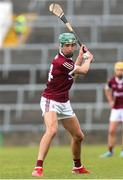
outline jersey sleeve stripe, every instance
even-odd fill
[[[72,65],[67,62],[63,63],[71,67],[73,67],[73,65]]]
[[[72,65],[68,63],[64,63],[63,66],[70,70],[74,69],[73,68],[73,66]]]
[[[66,65],[62,65],[65,67],[70,70],[74,69]]]
[[[69,72],[69,75],[72,75],[77,68],[77,66],[75,65],[73,70]]]

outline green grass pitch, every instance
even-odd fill
[[[72,174],[71,171],[72,165],[71,152],[70,147],[66,146],[52,146],[45,161],[44,166],[44,175],[42,179],[123,179],[123,158],[120,158],[119,155],[120,151],[120,147],[116,147],[115,150],[114,156],[110,158],[105,159],[101,159],[100,160],[99,155],[106,151],[106,146],[98,145],[83,145],[82,154],[83,154],[82,158],[85,165],[92,173],[88,175],[80,175]],[[38,150],[38,147],[0,147],[0,179],[34,179],[31,175],[32,170],[35,164],[36,159]],[[36,178],[39,179],[41,178]]]

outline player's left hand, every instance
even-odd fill
[[[83,50],[83,44],[80,48],[78,57],[81,59],[83,59],[83,53],[84,55]]]
[[[83,45],[82,51],[83,49],[83,53],[85,53],[89,50],[88,49],[83,43],[82,47]]]
[[[79,53],[79,57],[81,57],[82,59],[84,52],[85,54],[88,50],[88,49],[83,43],[82,46],[80,48]]]

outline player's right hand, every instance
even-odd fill
[[[114,104],[114,101],[110,101],[109,104],[110,108],[113,108]]]
[[[87,52],[83,54],[83,59],[86,60],[90,61],[91,64],[93,60],[93,54],[89,51],[87,51]]]

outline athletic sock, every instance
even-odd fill
[[[113,147],[112,146],[108,146],[110,147],[108,148],[111,153],[113,152]]]
[[[36,167],[43,167],[43,160],[37,160]]]
[[[79,159],[73,159],[74,167],[80,167],[81,165],[81,160]]]

